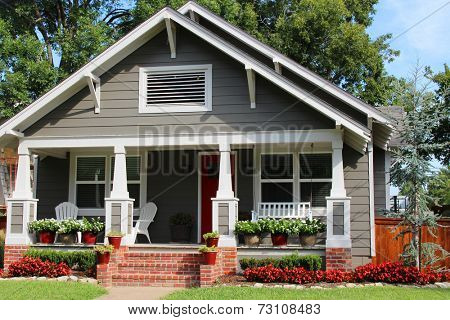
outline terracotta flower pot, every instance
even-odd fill
[[[53,244],[55,241],[55,237],[56,233],[52,231],[40,231],[39,234],[39,242],[43,244]]]
[[[317,235],[312,235],[300,234],[299,239],[301,245],[304,246],[313,246],[316,244],[317,240]]]
[[[246,246],[258,246],[260,242],[260,238],[259,235],[255,234],[245,234],[244,237],[244,242]]]
[[[288,235],[286,234],[271,234],[271,237],[273,246],[285,246],[287,245]]]
[[[218,243],[219,239],[218,237],[216,238],[208,238],[206,241],[206,246],[209,247],[218,247]]]
[[[205,252],[203,253],[204,259],[204,263],[207,265],[215,265],[216,261],[217,253],[217,251],[213,252]]]
[[[96,244],[97,234],[93,232],[89,231],[86,231],[82,233],[82,242],[89,245]]]
[[[121,244],[122,237],[114,236],[108,236],[108,240],[109,244],[113,245],[114,249],[119,249]]]
[[[67,245],[71,245],[75,243],[76,243],[77,239],[77,234],[73,233],[69,233],[71,234],[59,234],[58,236],[58,240],[63,244]]]
[[[110,252],[102,253],[97,252],[97,264],[101,265],[108,264],[109,264],[110,260]]]

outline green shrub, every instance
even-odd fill
[[[169,219],[170,226],[171,225],[179,225],[192,226],[194,223],[192,216],[188,214],[182,213],[178,213],[174,215],[172,215]]]
[[[63,262],[67,264],[71,269],[83,271],[88,271],[96,266],[96,256],[95,252],[91,250],[69,251],[60,251],[49,249],[40,249],[30,248],[25,252],[24,256],[29,257],[35,258],[39,258],[43,261],[48,261],[58,263]]]
[[[272,265],[277,268],[285,268],[292,269],[298,267],[302,267],[308,270],[320,270],[322,266],[322,258],[317,255],[307,255],[301,256],[296,253],[290,255],[284,256],[280,258],[268,258],[262,259],[248,258],[244,258],[240,260],[240,265],[243,270],[250,268],[260,267],[265,266]]]

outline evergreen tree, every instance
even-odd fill
[[[434,263],[436,259],[434,253],[438,250],[447,255],[443,249],[432,243],[422,243],[421,238],[422,227],[426,227],[431,233],[437,225],[437,217],[427,208],[431,198],[427,191],[431,169],[430,159],[435,152],[449,147],[450,142],[433,142],[433,132],[440,123],[444,114],[445,104],[435,98],[429,94],[429,87],[431,82],[429,69],[417,66],[410,81],[405,94],[408,98],[405,105],[407,112],[405,117],[400,125],[401,129],[398,133],[403,145],[393,150],[394,161],[391,171],[391,178],[393,183],[402,189],[404,195],[408,200],[405,210],[397,213],[388,213],[389,216],[403,219],[395,228],[400,228],[399,236],[411,235],[411,240],[405,247],[402,256],[406,263],[420,267]]]

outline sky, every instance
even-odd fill
[[[398,77],[408,77],[419,59],[420,65],[430,66],[434,72],[442,71],[444,62],[450,63],[450,1],[446,0],[380,0],[376,7],[376,12],[373,23],[368,30],[370,37],[375,38],[380,35],[388,33],[392,33],[391,47],[400,51],[400,56],[395,59],[396,60],[386,66],[388,72]]]
[[[369,27],[368,32],[371,37],[375,38],[383,34],[392,33],[393,36],[390,44],[393,49],[400,50],[400,56],[395,59],[392,63],[386,65],[387,72],[395,76],[408,78],[419,60],[419,65],[430,66],[434,72],[442,71],[444,63],[450,64],[450,1],[446,0],[380,0],[376,7],[377,11],[373,20],[373,24]],[[391,195],[398,195],[398,188],[391,186]],[[436,169],[442,166],[436,161],[432,161],[432,166]]]

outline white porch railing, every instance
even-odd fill
[[[284,203],[272,202],[259,202],[258,206],[256,211],[252,211],[252,221],[265,218],[282,219],[282,218],[287,219],[312,219],[312,213],[311,209],[310,202],[288,202]]]

